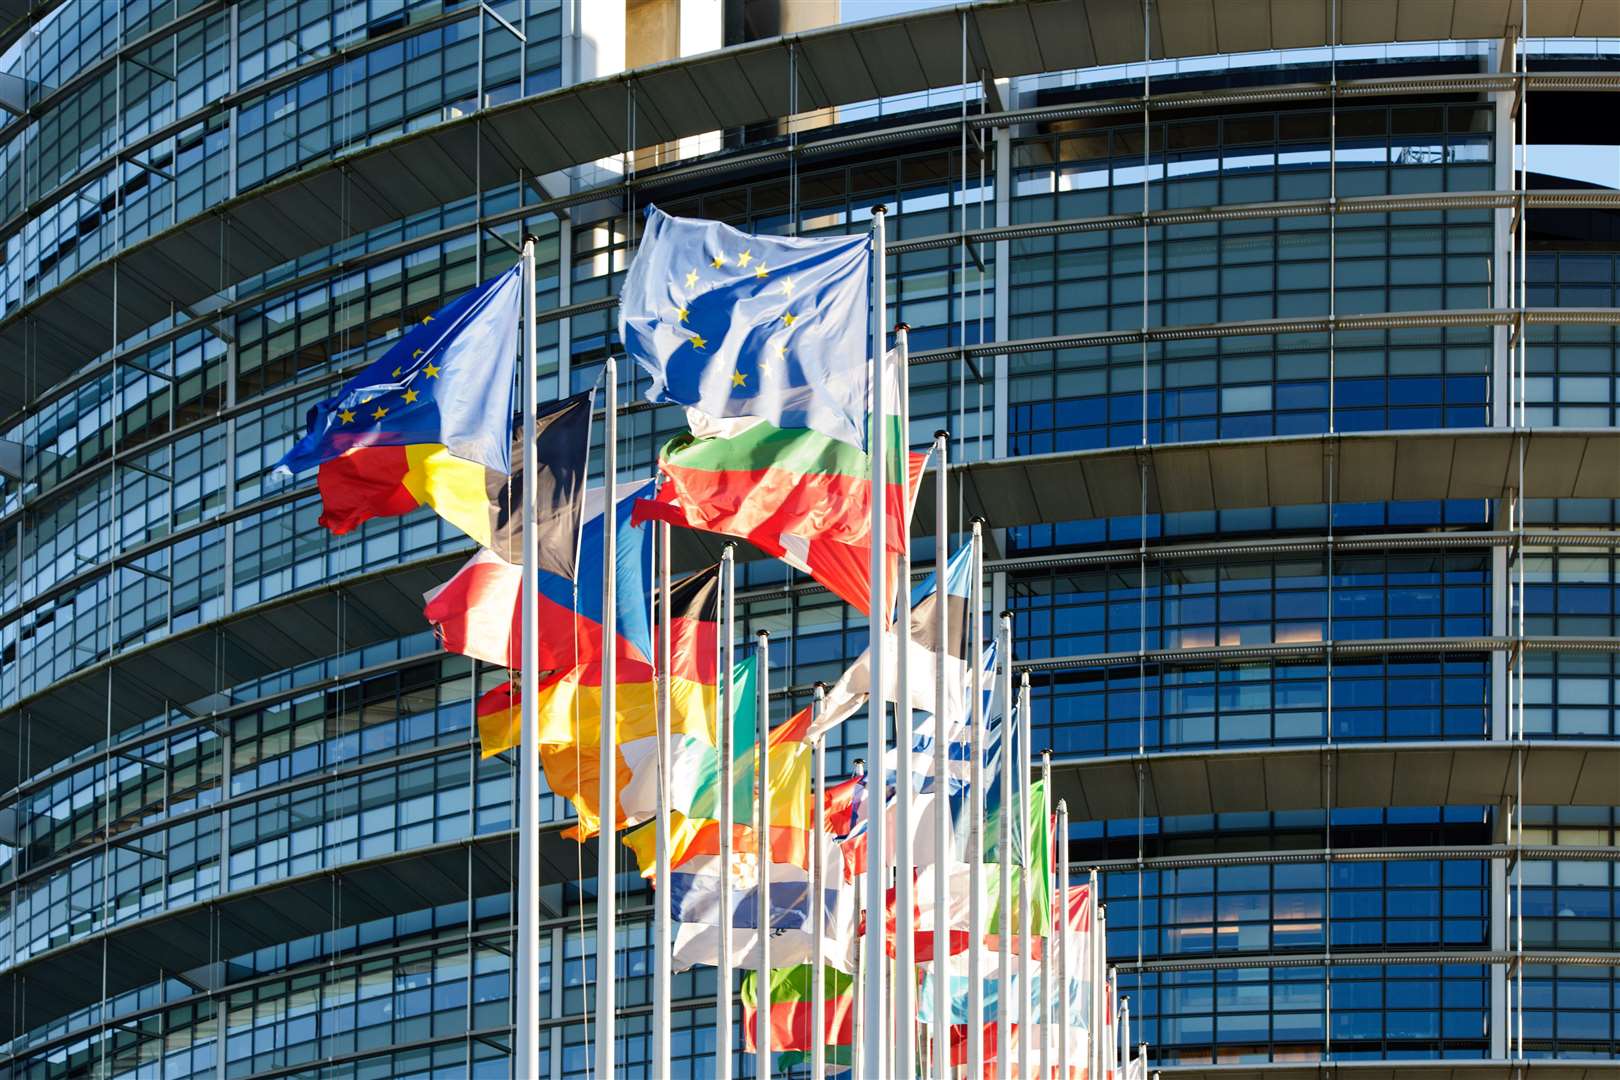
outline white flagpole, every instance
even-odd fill
[[[612,1078],[615,1074],[616,1030],[616,819],[617,815],[616,782],[616,489],[617,382],[616,361],[610,354],[604,363],[605,413],[603,456],[603,486],[602,693],[600,720],[600,765],[597,909],[597,1009],[596,1076]]]
[[[1033,867],[1031,858],[1033,837],[1031,785],[1032,779],[1031,751],[1032,733],[1029,703],[1029,681],[1027,672],[1021,675],[1018,714],[1020,757],[1018,765],[1019,802],[1018,833],[1023,839],[1019,854],[1018,914],[1019,1014],[1019,1076],[1025,1078],[1031,1076],[1032,993],[1034,989],[1031,970],[1030,879]]]
[[[756,765],[757,790],[756,845],[758,856],[758,935],[759,945],[756,994],[756,1076],[762,1078],[771,1076],[771,998],[770,994],[771,874],[769,772],[770,715],[769,710],[769,631],[761,630],[757,632]]]
[[[864,1076],[865,1046],[864,1042],[865,1022],[865,995],[863,943],[857,940],[853,964],[852,992],[854,1008],[852,1018],[852,1076]],[[861,925],[865,910],[865,890],[858,890],[856,895],[857,927]],[[852,775],[858,777],[865,776],[864,759],[854,759]],[[868,784],[867,806],[870,813],[870,793]]]
[[[888,589],[885,582],[886,529],[885,393],[885,333],[887,314],[886,291],[885,207],[873,208],[872,400],[869,457],[871,465],[870,592],[869,617],[870,694],[868,708],[868,798],[871,811],[868,828],[866,969],[865,1034],[864,1067],[871,1080],[886,1080],[889,1071],[885,1037],[888,1023],[884,974],[887,960],[884,937],[887,864],[885,848],[885,783],[887,699],[884,665]]]
[[[733,681],[735,621],[734,601],[735,581],[735,545],[727,542],[722,551],[720,578],[722,615],[720,635],[720,715],[717,719],[719,770],[719,866],[725,870],[732,865],[733,819]],[[732,901],[730,873],[719,875],[719,920],[716,984],[716,1046],[715,1077],[719,1080],[730,1080],[732,1069],[733,1024],[732,1015]]]
[[[1090,952],[1092,972],[1092,993],[1090,1017],[1091,1080],[1108,1080],[1103,1075],[1105,1060],[1104,1046],[1109,1028],[1106,1019],[1107,1011],[1106,960],[1106,909],[1100,902],[1100,894],[1096,891],[1100,880],[1094,869],[1091,876],[1093,901],[1092,946]]]
[[[1070,925],[1069,904],[1068,812],[1065,800],[1059,800],[1057,804],[1057,821],[1055,841],[1059,895],[1054,911],[1061,920],[1058,940],[1058,999],[1059,1019],[1056,1025],[1058,1044],[1058,1075],[1061,1080],[1069,1080],[1070,1058],[1069,1033],[1070,1010],[1069,1001],[1069,962]]]
[[[942,430],[935,433],[936,470],[935,573],[935,617],[934,772],[936,855],[934,886],[934,1038],[933,1080],[949,1080],[950,1068],[949,1040],[950,1022],[950,871],[955,857],[950,828],[948,730],[946,714],[946,665],[949,631],[947,574],[948,534],[948,433]]]
[[[982,522],[974,519],[971,531],[971,568],[969,610],[971,629],[970,659],[972,700],[971,705],[968,850],[969,886],[968,1020],[966,1036],[967,1044],[968,1076],[980,1080],[984,1073],[984,977],[982,955],[985,929],[983,895],[984,752],[986,743],[983,691],[983,599]]]
[[[656,819],[655,946],[653,1076],[671,1076],[671,952],[672,942],[670,882],[670,818],[672,785],[671,695],[672,629],[671,592],[671,526],[659,522],[654,533],[658,560],[658,587],[657,726],[659,766]]]
[[[1120,1037],[1122,1050],[1121,1057],[1124,1077],[1130,1076],[1131,1051],[1129,997],[1122,997],[1120,1003]]]
[[[539,909],[538,854],[540,815],[536,682],[538,663],[538,531],[534,524],[539,472],[534,457],[538,402],[535,293],[535,239],[526,238],[522,251],[523,328],[522,335],[523,422],[522,477],[522,614],[520,660],[519,845],[516,969],[516,1030],[514,1070],[517,1075],[537,1076],[539,1067]]]
[[[1015,775],[1013,759],[1015,725],[1017,721],[1012,693],[1011,666],[1011,613],[1005,610],[1000,617],[1000,636],[997,660],[998,689],[1003,712],[1000,736],[999,769],[1001,803],[998,815],[999,917],[998,930],[997,1080],[1010,1080],[1013,1055],[1011,1023],[1013,1004],[1011,940],[1016,928],[1015,905],[1012,895],[1012,838],[1019,808],[1014,789]]]
[[[909,665],[911,645],[910,556],[909,536],[897,563],[896,588],[900,596],[896,633],[896,688],[895,697],[897,818],[895,859],[896,923],[894,1002],[895,1032],[895,1077],[910,1080],[915,1076],[915,934],[912,758],[914,731]],[[906,510],[901,527],[905,530],[910,519],[909,468],[904,459],[910,447],[909,426],[908,328],[903,322],[895,327],[896,361],[900,394],[896,407],[901,429],[900,466]]]
[[[1052,984],[1053,957],[1052,953],[1053,935],[1049,912],[1049,923],[1044,941],[1040,978],[1039,1018],[1040,1042],[1040,1067],[1039,1074],[1043,1080],[1051,1079]],[[1051,751],[1043,748],[1041,768],[1044,806],[1050,807],[1051,803]],[[1027,705],[1028,697],[1028,676],[1024,676],[1024,697]],[[1050,867],[1041,867],[1043,875],[1050,872]],[[1026,946],[1026,956],[1029,950]]]
[[[825,1021],[825,971],[824,940],[826,915],[824,904],[826,867],[824,863],[825,815],[825,736],[817,736],[812,748],[813,836],[811,854],[810,924],[813,928],[811,989],[812,1037],[811,1080],[825,1080],[826,1066]],[[826,689],[825,682],[816,682],[814,690],[811,725],[819,724],[823,714]]]

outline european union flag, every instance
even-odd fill
[[[715,417],[760,417],[781,428],[807,428],[865,449],[868,437],[869,294],[872,257],[871,237],[797,238],[745,234],[720,222],[672,217],[650,206],[641,245],[629,269],[620,302],[622,338],[628,352],[653,378],[648,400],[683,404]]]
[[[407,329],[395,345],[343,386],[337,394],[310,408],[306,433],[273,469],[288,476],[317,466],[358,447],[440,444],[453,456],[480,463],[501,473],[510,473],[514,381],[521,302],[520,263]]]

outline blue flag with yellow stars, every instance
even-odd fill
[[[780,428],[807,428],[865,449],[868,437],[869,325],[872,244],[869,234],[825,239],[748,235],[720,222],[672,217],[650,206],[641,244],[628,272],[620,301],[621,335],[627,351],[654,380],[647,400],[679,403],[717,418],[760,417]]]
[[[317,466],[358,448],[378,446],[440,446],[454,457],[480,463],[500,473],[510,473],[514,387],[521,305],[521,267],[521,263],[408,328],[397,343],[329,398],[314,405],[308,413],[306,433],[276,465],[274,471],[288,476]]]

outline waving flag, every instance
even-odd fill
[[[519,264],[406,330],[398,342],[330,397],[309,409],[306,433],[273,468],[285,476],[310,469],[360,447],[417,448],[424,469],[450,464],[434,455],[435,451],[506,474],[511,472],[510,453],[521,290]],[[482,472],[475,476],[482,491]]]
[[[971,568],[970,549],[963,547],[951,559],[947,567],[947,641],[938,644],[935,622],[936,600],[931,574],[912,594],[910,651],[909,656],[913,677],[908,681],[911,708],[932,712],[936,705],[933,674],[937,650],[942,647],[946,653],[947,724],[956,728],[964,724],[970,696],[967,657],[970,626],[967,613]],[[828,692],[822,713],[808,735],[813,738],[828,732],[865,707],[870,691],[870,648],[853,663]],[[885,671],[890,681],[888,698],[894,701],[897,693],[898,635],[890,634],[885,636]]]
[[[810,1051],[817,1039],[829,1046],[848,1046],[853,1041],[853,977],[831,966],[824,966],[823,1012],[823,1030],[818,1033],[813,1030],[813,964],[773,968],[770,979],[771,1046],[778,1051]],[[755,1047],[758,971],[744,971],[740,990],[746,1045],[750,1051]]]
[[[370,518],[403,515],[425,505],[503,559],[516,564],[523,558],[520,518],[523,484],[523,439],[512,440],[511,474],[453,456],[442,445],[359,446],[319,465],[318,483],[323,505],[319,523],[337,535],[346,534]],[[541,567],[569,580],[575,576],[588,454],[592,393],[586,392],[547,406],[536,419],[538,558]]]
[[[673,217],[649,206],[640,246],[627,274],[620,300],[620,332],[627,351],[653,379],[647,400],[683,404],[716,418],[759,417],[780,428],[808,428],[862,449],[867,445],[872,247],[871,236],[804,238],[746,234],[720,222]]]
[[[732,963],[736,965],[756,964],[761,910],[756,852],[736,850],[728,864],[722,864],[717,855],[700,855],[671,871],[669,886],[675,934],[671,950],[676,972],[698,964],[716,964],[719,957],[719,924],[723,915],[719,899],[720,874],[729,872],[731,880],[729,919],[732,927]],[[787,966],[809,962],[813,955],[813,933],[822,933],[825,963],[844,972],[854,969],[855,887],[846,880],[837,843],[825,837],[824,863],[829,869],[819,897],[811,896],[809,874],[803,867],[773,862],[769,898],[769,920],[772,961]]]
[[[771,820],[768,837],[773,863],[808,869],[812,811],[810,770],[812,747],[800,737],[808,722],[808,708],[771,730],[769,775]],[[689,737],[677,740],[672,781],[672,865],[677,867],[694,858],[719,855],[719,758],[716,748]],[[758,847],[751,808],[755,805],[754,763],[757,751],[752,704],[753,664],[753,657],[738,665],[733,714],[733,805],[736,810],[733,831],[733,851],[752,854]],[[650,825],[624,836],[624,842],[636,855],[644,877],[651,876],[655,863],[654,837]]]
[[[424,614],[446,650],[509,668],[517,668],[521,642],[521,567],[486,549],[479,552],[448,581],[425,594]],[[539,663],[542,670],[572,669],[602,659],[602,490],[593,489],[585,494],[577,573],[571,578],[558,573],[542,559],[539,576]],[[631,522],[633,506],[648,490],[651,480],[618,486],[616,494],[618,600],[615,624],[618,657],[650,663],[651,639],[647,583],[651,576],[651,531]]]
[[[757,420],[714,421],[688,409],[691,435],[674,438],[661,452],[659,466],[663,481],[655,498],[638,507],[638,518],[655,518],[677,526],[735,536],[808,575],[863,613],[869,611],[871,488],[867,455],[807,429],[783,430]],[[897,426],[891,436],[888,483],[883,494],[887,512],[886,543],[890,581],[907,544],[910,518],[928,455],[905,454],[907,488],[901,487],[901,446]]]

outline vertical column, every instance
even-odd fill
[[[1512,312],[1522,304],[1518,289],[1517,220],[1524,206],[1516,195],[1511,206],[1497,209],[1493,216],[1492,306]],[[1496,191],[1518,192],[1517,119],[1524,83],[1515,77],[1509,89],[1493,93],[1493,185]],[[1491,424],[1500,427],[1516,427],[1517,378],[1514,357],[1514,329],[1500,324],[1492,332]],[[1513,665],[1508,650],[1493,649],[1490,659],[1490,739],[1510,740],[1513,726],[1511,713]],[[1512,634],[1511,580],[1516,557],[1507,545],[1495,545],[1491,554],[1491,635],[1504,639]],[[1510,1019],[1513,1014],[1507,965],[1490,965],[1490,1057],[1507,1059],[1511,1043]],[[1489,869],[1490,946],[1497,952],[1507,951],[1513,906],[1509,890],[1509,860],[1492,858]],[[1521,45],[1519,27],[1514,26],[1495,48],[1497,73],[1517,75]],[[1513,809],[1506,801],[1496,809],[1498,819],[1492,838],[1507,843]],[[1498,507],[1494,526],[1512,530],[1514,521],[1513,501],[1506,500]]]

